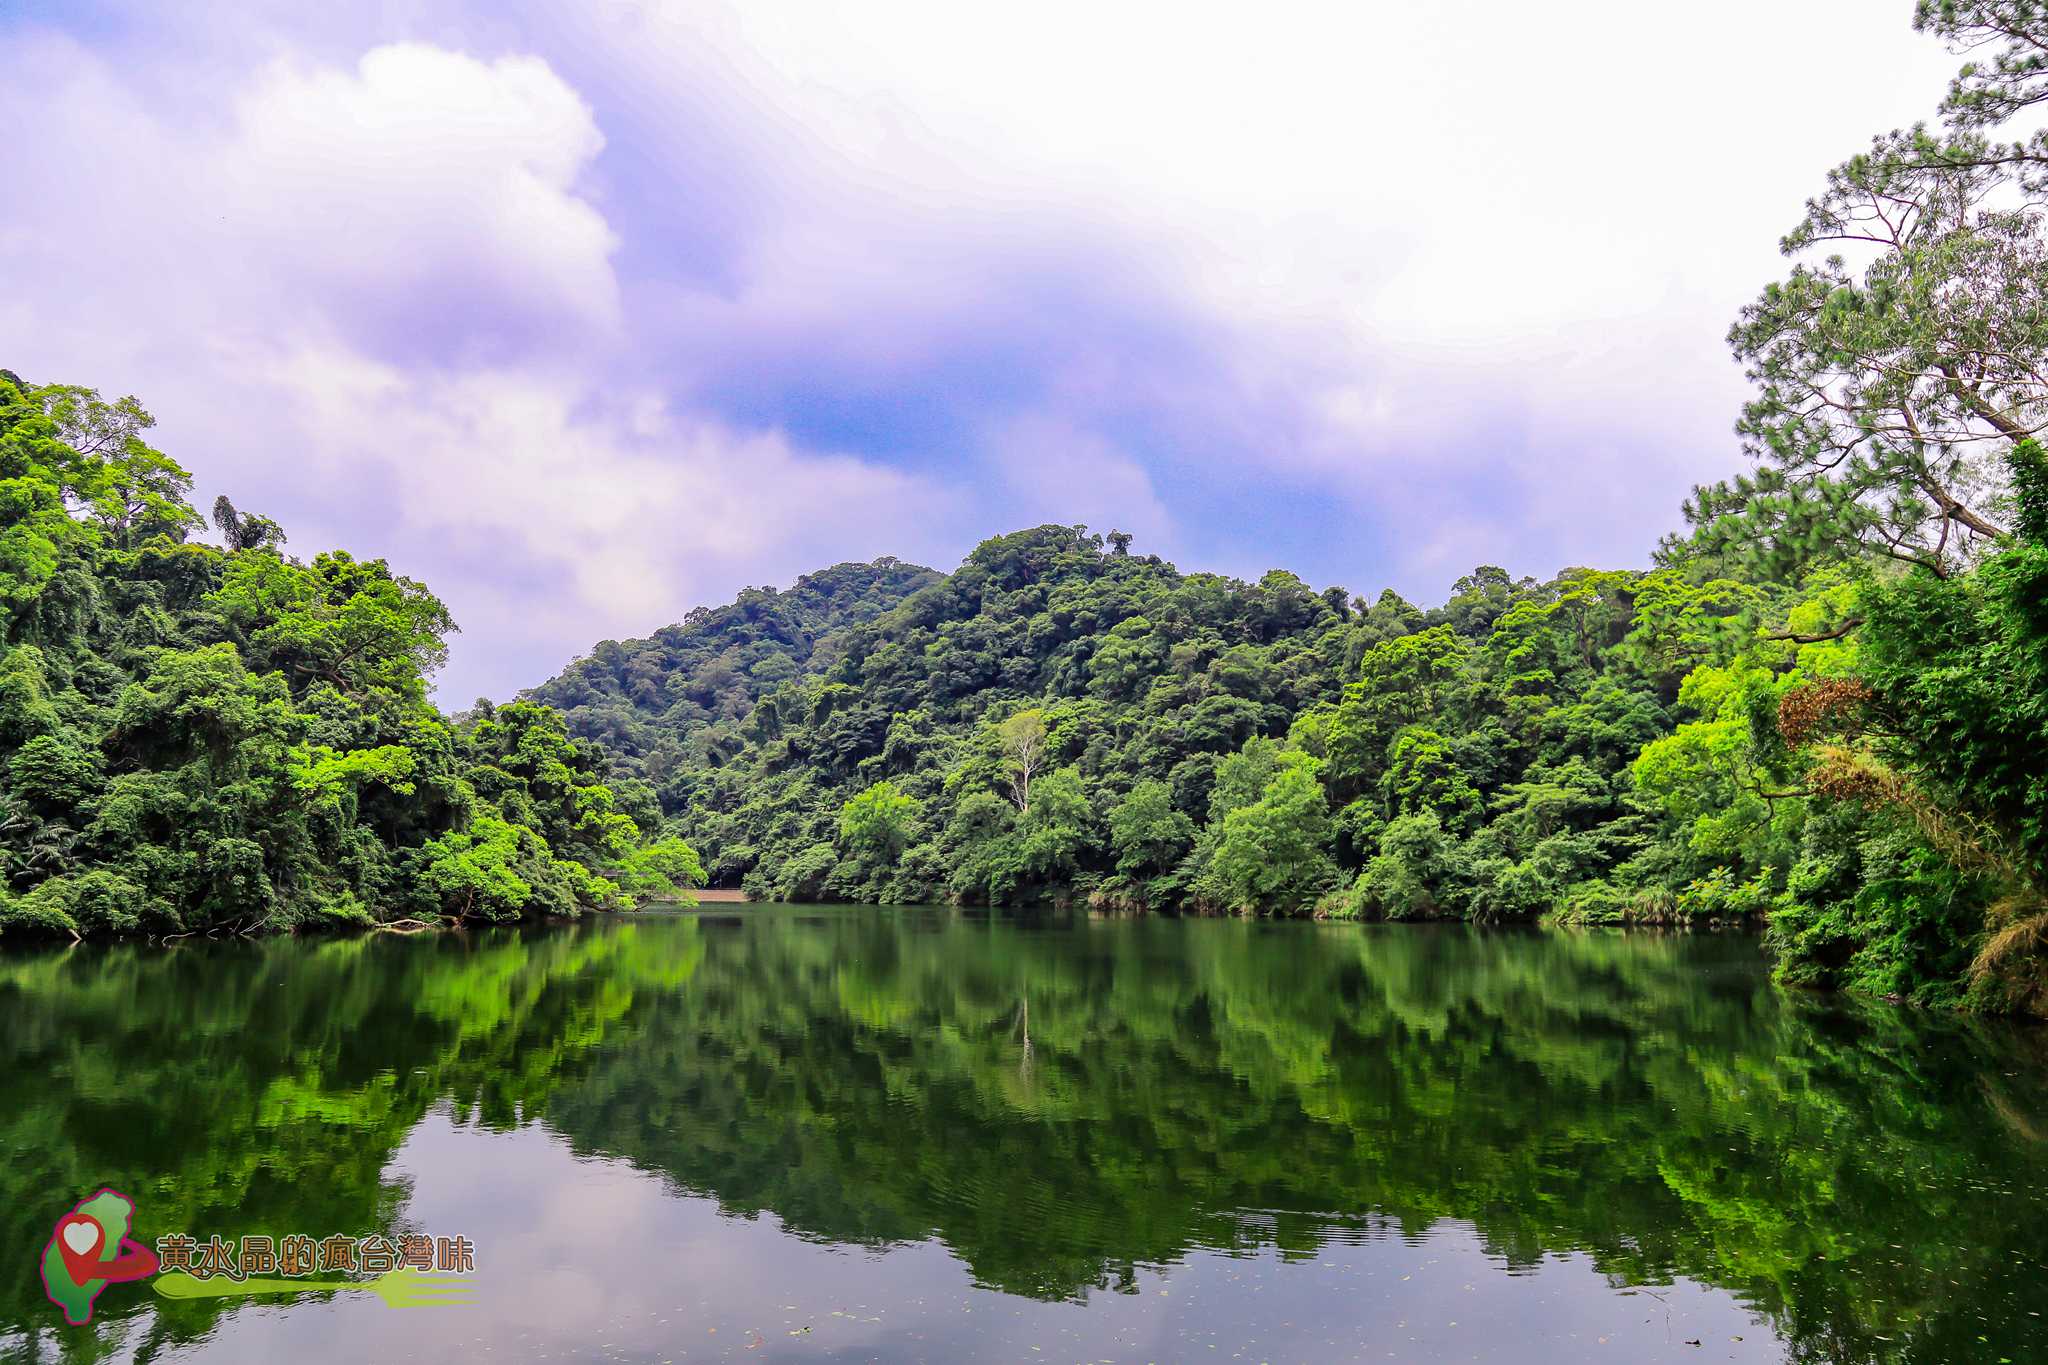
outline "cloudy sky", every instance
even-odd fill
[[[1712,6],[1325,3],[716,3],[711,0],[397,0],[338,7],[272,0],[170,5],[0,3],[0,125],[10,130],[0,236],[0,366],[143,398],[199,486],[284,522],[296,554],[342,545],[430,583],[464,626],[439,692],[447,705],[536,684],[599,639],[643,634],[740,588],[883,553],[948,568],[984,536],[1049,520],[1123,530],[1184,566],[1251,575],[1279,566],[1369,595],[1388,585],[1427,601],[1477,562],[1544,576],[1567,564],[1640,565],[1690,486],[1740,465],[1730,429],[1744,386],[1721,340],[1736,309],[1783,266],[1773,246],[1830,164],[1933,108],[1955,60],[1911,30],[1909,0],[1728,0]]]

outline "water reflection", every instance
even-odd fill
[[[2040,1034],[1781,996],[1749,940],[1147,920],[1027,922],[936,912],[754,910],[598,924],[532,933],[51,952],[0,958],[0,1065],[6,1245],[22,1248],[0,1306],[0,1348],[38,1359],[307,1356],[478,1348],[559,1358],[1026,1356],[1218,1357],[1579,1359],[1603,1343],[1631,1358],[2027,1360],[2045,1353],[2040,1271],[2048,1266],[2048,1108]],[[54,1210],[104,1182],[137,1196],[139,1234],[463,1229],[478,1242],[487,1311],[460,1323],[343,1300],[239,1309],[110,1291],[93,1329],[61,1329],[31,1266]]]

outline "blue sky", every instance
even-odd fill
[[[220,491],[285,523],[296,554],[342,545],[429,582],[463,625],[439,691],[449,705],[534,684],[601,638],[646,634],[698,605],[839,560],[891,554],[948,568],[985,536],[1048,520],[1122,529],[1183,566],[1252,576],[1277,566],[1369,596],[1388,586],[1428,602],[1477,562],[1543,576],[1569,564],[1641,565],[1689,487],[1740,465],[1731,427],[1744,385],[1721,340],[1736,310],[1783,267],[1773,248],[1825,171],[1880,131],[1929,115],[1956,60],[1910,30],[1910,4],[1831,0],[1691,6],[1034,4],[390,3],[329,8],[251,0],[233,5],[18,4],[0,11],[0,117],[12,131],[8,203],[0,209],[0,365],[141,398],[159,416],[158,443],[194,471],[203,505]]]

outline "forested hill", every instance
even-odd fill
[[[763,694],[791,678],[814,671],[834,658],[830,637],[847,626],[867,622],[940,577],[935,571],[887,557],[868,564],[845,563],[802,576],[789,591],[752,587],[727,606],[694,608],[678,623],[641,640],[603,642],[556,677],[525,695],[563,711],[574,734],[603,743],[642,770],[666,771],[687,755],[730,749],[736,730]]]
[[[559,714],[534,702],[484,708],[457,724],[428,701],[426,679],[445,657],[450,613],[424,585],[337,549],[303,560],[287,554],[279,525],[217,500],[212,520],[225,545],[203,543],[186,470],[143,440],[151,417],[132,397],[109,404],[87,388],[28,384],[0,369],[0,934],[180,935],[454,919],[494,920],[629,905],[645,894],[670,894],[699,876],[691,850],[661,833],[652,794],[638,783],[609,783],[602,751],[567,734]]]
[[[1080,527],[1044,526],[995,538],[873,619],[841,628],[809,660],[711,722],[687,709],[643,720],[642,754],[618,760],[653,780],[674,831],[702,852],[710,881],[775,899],[1050,904],[1350,916],[1768,925],[1792,979],[1999,1009],[2038,999],[2038,955],[2010,931],[2038,914],[2040,776],[2028,760],[2000,766],[1987,737],[2044,752],[2037,614],[2011,606],[2033,588],[2042,550],[2024,535],[1974,566],[1905,571],[1814,553],[1793,574],[1743,574],[1745,530],[1712,513],[1643,571],[1568,570],[1543,583],[1481,566],[1428,611],[1385,591],[1369,602],[1275,569],[1255,583],[1189,572]],[[737,675],[729,650],[699,649],[715,687],[684,669],[641,679],[648,696],[718,696]],[[2012,486],[2030,489],[2032,444],[2009,453]]]
[[[837,634],[820,665],[761,691],[751,710],[707,728],[685,711],[660,764],[641,764],[716,882],[786,898],[1029,900],[1084,898],[1146,906],[1305,910],[1378,852],[1390,821],[1458,842],[1484,825],[1485,876],[1469,887],[1387,888],[1388,911],[1463,914],[1528,857],[1512,910],[1533,912],[1641,850],[1651,822],[1626,770],[1643,744],[1667,732],[1685,664],[1704,652],[1649,638],[1672,614],[1753,608],[1683,589],[1671,573],[1650,580],[1657,622],[1639,629],[1633,606],[1646,575],[1573,570],[1544,585],[1481,567],[1430,613],[1387,591],[1369,603],[1276,569],[1255,583],[1191,572],[1076,527],[1042,526],[985,541],[955,573],[929,581],[892,610]],[[640,682],[649,696],[696,696],[718,689],[684,670]],[[703,653],[722,687],[736,675],[726,655]],[[559,679],[537,692],[583,716]],[[1225,840],[1227,817],[1241,809],[1242,837]],[[1313,809],[1283,809],[1313,785]]]

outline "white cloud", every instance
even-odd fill
[[[0,263],[13,283],[0,319],[0,356],[24,374],[140,393],[160,418],[160,441],[195,470],[205,496],[224,488],[245,506],[280,516],[302,555],[333,545],[385,558],[441,593],[465,628],[441,690],[452,702],[539,682],[602,636],[647,632],[751,583],[785,580],[832,557],[957,553],[946,498],[913,476],[671,408],[658,394],[609,370],[622,345],[614,231],[580,184],[602,141],[587,105],[539,58],[485,60],[414,43],[375,48],[349,67],[283,60],[266,65],[209,120],[157,118],[96,56],[59,39],[23,43],[0,114],[19,127],[32,109],[47,153],[20,169],[18,207],[0,241]]]
[[[1279,0],[1266,6],[1053,0],[1014,12],[928,0],[878,5],[638,0],[589,19],[632,101],[659,101],[661,87],[716,88],[736,127],[763,150],[767,229],[749,241],[737,281],[685,306],[765,354],[791,346],[886,381],[915,371],[954,336],[937,314],[999,333],[1017,325],[1000,290],[1031,240],[1067,248],[1115,289],[1141,281],[1207,364],[1194,371],[1111,334],[1111,363],[1092,366],[1086,330],[1047,335],[1047,424],[1103,428],[1119,413],[1190,437],[1147,459],[1155,488],[1253,461],[1304,493],[1386,512],[1390,488],[1467,498],[1473,539],[1507,542],[1531,564],[1642,557],[1692,482],[1723,476],[1740,463],[1729,429],[1744,389],[1721,338],[1736,309],[1782,268],[1773,245],[1827,169],[1881,129],[1929,114],[1956,59],[1864,0],[1740,0],[1705,11],[1598,0],[1569,12],[1507,3],[1448,10]],[[1393,518],[1374,559],[1404,576],[1440,563],[1442,542]],[[1113,378],[1093,391],[1077,378],[1100,370]]]
[[[261,256],[277,284],[345,317],[365,313],[387,324],[461,328],[474,320],[407,318],[419,294],[517,325],[572,321],[611,329],[619,318],[618,287],[608,258],[617,240],[599,210],[577,194],[577,181],[604,143],[587,105],[538,57],[509,55],[489,62],[415,42],[373,48],[350,70],[324,69],[284,59],[271,64],[235,102],[235,133],[219,152],[218,195],[235,250]]]
[[[818,158],[906,209],[1016,206],[1121,223],[1178,253],[1188,283],[1238,313],[1334,317],[1410,346],[1524,338],[1565,318],[1633,318],[1664,302],[1643,286],[1717,284],[1732,257],[1743,289],[1826,166],[1859,147],[1876,129],[1927,115],[1955,61],[1909,30],[1905,13],[1874,14],[1867,0],[1786,5],[1744,0],[1701,12],[1596,0],[1568,12],[1506,2],[1462,10],[1281,0],[1259,7],[1146,0],[1117,5],[1057,0],[1007,12],[937,0],[863,6],[646,0],[605,12],[628,62],[734,73],[767,120],[803,130]],[[1775,54],[1821,54],[1848,77],[1770,69]]]
[[[649,395],[607,396],[576,378],[531,370],[473,370],[449,376],[410,373],[343,352],[310,348],[280,357],[261,378],[263,402],[310,442],[306,455],[340,478],[361,470],[366,459],[356,436],[358,414],[375,412],[381,497],[402,523],[395,532],[407,565],[443,594],[466,633],[489,641],[493,667],[459,657],[442,690],[454,702],[494,687],[502,694],[507,668],[535,683],[600,639],[650,633],[695,603],[722,600],[748,584],[782,581],[836,559],[958,551],[941,527],[959,519],[952,499],[916,478],[846,457],[800,452],[778,433],[746,431],[670,409]]]
[[[373,48],[350,68],[322,68],[282,58],[194,107],[151,105],[102,58],[66,40],[29,35],[9,47],[11,78],[0,99],[10,127],[37,129],[35,155],[20,161],[3,247],[43,325],[74,339],[95,370],[165,345],[245,347],[288,327],[331,326],[375,347],[430,336],[454,349],[520,353],[617,326],[619,290],[609,260],[616,238],[596,207],[577,193],[578,176],[603,144],[588,107],[541,60],[514,56],[490,62],[413,43]]]

